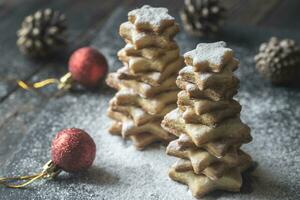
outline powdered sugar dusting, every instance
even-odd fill
[[[193,73],[194,71],[192,66],[187,66],[183,68],[179,71],[179,75],[181,75],[185,73]]]
[[[132,114],[134,118],[144,118],[147,114],[144,110],[138,107],[132,107],[131,110]]]
[[[136,87],[139,87],[143,90],[141,91],[146,91],[144,92],[149,91],[152,89],[152,86],[146,83],[141,82],[137,82],[136,85]]]
[[[134,42],[138,41],[147,36],[148,35],[144,32],[141,32],[137,31],[134,25],[130,22],[125,22],[120,26],[123,26],[124,29],[122,30],[126,30],[126,31],[131,37],[133,41]]]
[[[202,81],[207,79],[213,75],[213,73],[207,73],[203,72],[205,73],[199,73],[199,79],[202,80]]]
[[[177,120],[180,116],[178,108],[175,109],[167,114],[164,118],[164,119],[171,120]]]
[[[198,75],[200,80],[204,80],[208,78],[213,75],[213,73],[207,72],[195,72],[193,67],[188,65],[189,66],[187,66],[183,68],[179,71],[179,75],[182,75],[187,74],[194,75],[194,74]],[[186,89],[189,91],[191,90]]]
[[[119,90],[116,94],[115,96],[118,97],[134,96],[137,94],[131,89],[124,88],[124,89]]]
[[[162,75],[162,73],[158,72],[153,72],[149,73],[149,78],[153,79],[155,81],[159,81],[161,79]]]
[[[165,21],[173,21],[175,20],[174,17],[173,17],[168,14],[168,10],[167,8],[159,7],[152,7],[148,5],[144,5],[143,7],[133,10],[128,13],[128,17],[133,16],[135,17],[135,24],[144,23],[148,23],[155,27],[159,27]]]
[[[122,124],[122,135],[124,138],[127,132],[128,132],[135,127],[135,126],[133,121],[128,119],[129,120],[124,120]]]
[[[189,83],[186,85],[186,89],[189,93],[190,92],[197,90],[197,86],[195,84]]]
[[[179,145],[177,140],[174,140],[169,143],[167,148],[170,150],[174,150],[179,151],[181,150],[181,146]]]
[[[130,50],[134,48],[132,44],[128,43],[127,43],[124,48],[126,50]]]

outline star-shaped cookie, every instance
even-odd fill
[[[225,120],[216,127],[211,127],[206,125],[200,124],[187,124],[182,117],[182,113],[177,108],[166,115],[162,123],[165,121],[176,125],[176,129],[177,128],[182,132],[190,136],[193,142],[198,146],[215,141],[219,139],[226,138],[231,138],[236,139],[242,143],[246,143],[251,142],[252,138],[250,134],[250,128],[246,124],[242,123],[238,117]]]
[[[158,120],[162,120],[162,119],[167,113],[176,108],[176,104],[171,104],[166,106],[160,113],[152,115],[148,114],[146,111],[139,107],[130,105],[117,105],[117,102],[116,97],[115,97],[110,100],[109,105],[112,111],[119,112],[123,113],[131,118],[136,126],[139,126],[152,121]]]
[[[174,41],[173,39],[175,35],[179,32],[179,27],[177,24],[173,26],[167,28],[159,35],[152,33],[139,32],[134,26],[131,22],[126,22],[120,25],[119,33],[121,37],[125,39],[126,43],[129,43],[134,46],[135,49],[139,49],[153,47],[167,49],[177,49],[178,45]]]
[[[237,66],[237,61],[233,60],[222,70],[223,71],[218,73],[210,72],[198,72],[194,71],[194,67],[190,66],[187,66],[180,70],[179,73],[183,80],[189,82],[196,84],[200,90],[203,90],[208,88],[212,89],[226,87],[224,88],[233,87],[238,87],[239,79],[234,76],[233,71]]]
[[[162,72],[150,71],[152,72],[142,72],[132,73],[132,72],[127,65],[124,66],[117,71],[119,75],[119,79],[135,80],[143,82],[155,87],[160,86],[166,79],[175,74],[182,68],[183,64],[183,59],[184,58],[180,57],[179,58],[175,60],[168,64]]]
[[[179,53],[178,49],[174,49],[174,50],[167,51],[164,55],[159,57],[155,59],[148,59],[143,57],[135,56],[127,56],[125,51],[123,50],[119,51],[118,53],[118,57],[120,61],[121,61],[128,66],[130,70],[133,74],[141,72],[148,72],[153,71],[162,72],[167,68],[170,63],[174,62],[179,59],[181,59]]]
[[[226,99],[230,99],[237,93],[237,89],[236,86],[230,86],[219,88],[212,89],[208,88],[204,90],[199,90],[198,86],[196,84],[183,80],[184,79],[180,76],[178,76],[176,80],[176,85],[181,89],[187,91],[189,96],[195,98],[206,98],[214,101],[218,101]]]
[[[139,133],[141,134],[129,136],[129,138],[132,142],[135,147],[139,150],[142,150],[151,144],[157,142],[166,142],[157,136],[157,135],[149,133]],[[113,135],[117,135],[121,136],[122,124],[122,122],[114,121],[110,128],[109,127],[109,132]]]
[[[119,112],[112,111],[110,108],[107,113],[108,116],[113,119],[122,123],[121,135],[125,138],[126,138],[133,135],[138,135],[142,133],[150,133],[155,135],[161,139],[166,141],[170,141],[170,140],[175,137],[171,135],[163,129],[162,129],[160,125],[160,121],[157,121],[149,122],[143,125],[139,126],[135,126],[132,120],[127,116]]]
[[[164,92],[176,90],[178,90],[178,89],[174,83],[176,82],[176,76],[174,75],[168,78],[162,83],[158,86],[152,86],[146,83],[135,80],[123,80],[119,78],[119,74],[117,73],[111,73],[107,76],[106,81],[107,85],[117,90],[126,89],[130,89],[144,98],[153,97]]]
[[[225,171],[233,167],[240,167],[243,169],[251,164],[252,160],[250,156],[241,150],[236,151],[236,147],[232,147],[225,155],[224,157],[218,158],[212,155],[207,152],[203,151],[203,149],[190,149],[192,148],[184,149],[177,149],[173,147],[169,144],[167,148],[167,154],[181,158],[174,166],[177,171],[186,171],[193,170],[197,174],[203,174],[207,176],[211,179],[214,180],[218,179],[222,177]]]
[[[130,89],[123,88],[117,92],[115,98],[116,96],[116,104],[119,105],[132,105],[140,107],[148,113],[151,114],[157,114],[161,112],[167,105],[175,103],[177,97],[178,91],[172,91],[164,92],[152,98],[144,98],[139,95],[132,90]]]
[[[169,143],[169,144],[166,151],[168,155],[190,160],[191,162],[192,168],[196,174],[201,174],[204,169],[216,162],[222,163],[229,167],[233,167],[238,165],[239,163],[239,159],[236,147],[231,147],[223,157],[219,158],[211,154],[204,149],[196,147],[191,146],[189,147],[184,147],[180,144],[179,139],[178,139]]]
[[[242,179],[240,171],[238,168],[233,168],[224,173],[224,174],[221,178],[216,180],[212,180],[208,177],[204,175],[199,175],[195,174],[192,170],[183,172],[176,171],[176,167],[174,166],[170,169],[169,174],[170,178],[181,183],[188,185],[188,186],[192,193],[194,197],[200,198],[204,196],[206,194],[212,191],[217,190],[223,190],[237,192],[239,191],[242,184]]]
[[[237,101],[232,99],[228,100],[226,100],[212,101],[205,98],[201,99],[197,98],[191,98],[187,91],[183,90],[178,93],[178,99],[177,104],[181,106],[188,106],[192,108],[197,115],[201,115],[207,113],[223,110],[227,108],[235,108],[240,111],[241,110],[241,106]]]
[[[150,48],[137,49],[136,50],[132,44],[129,43],[125,45],[126,46],[119,51],[124,51],[126,56],[137,56],[146,58],[152,60],[150,59],[155,59],[161,56],[166,55],[164,54],[168,52],[168,50],[166,51],[165,49],[159,48],[150,47]],[[179,48],[177,48],[178,53],[179,55]],[[172,49],[171,51],[173,51]]]
[[[229,48],[226,47],[226,43],[222,41],[218,42],[212,43],[201,43],[197,45],[196,49],[190,51],[184,54],[185,62],[188,65],[192,65],[195,69],[195,71],[201,71],[220,72],[224,68],[226,64],[233,60],[233,50]]]
[[[176,22],[175,21],[174,17],[173,17],[168,14],[168,10],[167,8],[159,7],[152,7],[148,5],[144,5],[143,7],[133,10],[128,13],[128,20],[135,25],[137,29],[144,31],[152,31],[160,33],[162,31],[167,27],[172,25]]]

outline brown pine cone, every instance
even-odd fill
[[[40,10],[36,12],[32,15],[27,16],[22,23],[21,27],[17,33],[18,37],[17,44],[21,52],[27,55],[36,57],[40,56],[44,56],[54,52],[62,47],[66,45],[66,20],[64,15],[57,11],[50,9],[46,9],[44,10]]]
[[[300,49],[294,40],[288,39],[279,40],[278,38],[273,37],[266,43],[262,43],[260,47],[259,52],[255,57],[256,67],[259,73],[265,78],[275,84],[286,84],[294,81],[298,77],[300,70]]]
[[[208,35],[208,34],[217,32],[219,28],[220,23],[223,19],[224,17],[224,13],[225,9],[219,4],[219,0],[185,0],[185,4],[183,9],[180,13],[181,18],[184,24],[185,30],[194,35],[199,36]]]

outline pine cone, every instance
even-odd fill
[[[32,56],[45,56],[49,54],[54,52],[67,44],[65,32],[66,30],[66,20],[64,15],[57,11],[50,9],[46,9],[44,10],[40,10],[36,12],[32,15],[27,16],[22,23],[21,27],[17,33],[18,37],[17,44],[21,52],[27,55]]]
[[[183,9],[180,13],[181,18],[184,24],[185,29],[192,34],[198,36],[208,35],[208,34],[217,32],[219,28],[220,22],[223,20],[224,14],[225,9],[219,4],[219,0],[185,0],[185,4]]]
[[[300,69],[300,50],[295,41],[290,39],[286,39],[280,40],[276,37],[272,37],[269,42],[261,44],[259,52],[255,57],[256,67],[259,73],[268,80],[275,84],[285,84],[289,83],[293,81],[298,77]]]

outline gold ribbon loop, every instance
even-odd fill
[[[22,88],[26,90],[29,90],[42,88],[51,84],[56,84],[58,89],[61,90],[67,90],[71,88],[73,80],[72,77],[71,73],[69,72],[59,79],[51,78],[47,79],[31,84],[25,83],[25,82],[21,80],[17,80],[17,84]]]
[[[15,188],[15,189],[19,188],[23,188],[30,184],[36,180],[47,178],[51,178],[49,179],[56,177],[61,171],[61,169],[57,166],[50,160],[50,161],[45,164],[43,168],[42,172],[32,175],[25,176],[9,177],[0,177],[0,184],[4,185],[6,187],[11,188]],[[21,182],[23,183],[18,183]]]

